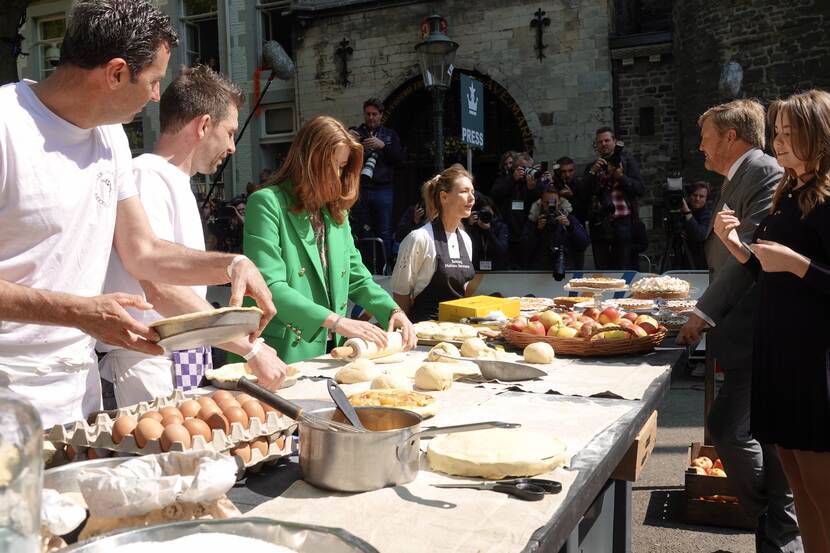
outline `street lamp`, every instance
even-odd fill
[[[424,20],[421,26],[423,40],[415,46],[425,87],[431,94],[433,98],[433,115],[434,135],[436,147],[435,152],[435,164],[436,174],[441,172],[443,168],[443,105],[444,95],[450,84],[452,76],[454,58],[459,45],[446,35],[447,21],[436,13]]]

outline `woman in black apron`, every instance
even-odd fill
[[[411,232],[403,241],[392,277],[393,296],[404,311],[408,312],[412,321],[438,320],[438,303],[464,297],[466,285],[476,275],[471,260],[470,237],[463,231],[462,220],[470,216],[475,200],[472,176],[460,166],[452,166],[425,183],[422,188],[422,194],[430,223]]]

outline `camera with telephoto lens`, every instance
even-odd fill
[[[666,188],[663,195],[663,202],[666,215],[664,221],[667,231],[672,234],[681,232],[683,228],[683,219],[682,209],[684,198],[684,189],[682,177],[679,172],[670,172],[667,178]]]
[[[484,210],[480,211],[473,212],[478,215],[478,221],[484,224],[491,224],[493,219],[493,213],[488,210]]]
[[[361,171],[361,176],[365,177],[372,180],[378,157],[378,152],[375,150],[369,150],[365,158],[362,170]]]
[[[611,154],[607,156],[603,156],[607,163],[615,167],[622,167],[622,155],[623,147],[622,143],[618,142],[615,146],[614,150]]]

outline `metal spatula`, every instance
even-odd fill
[[[459,357],[448,355],[436,351],[433,353],[443,358],[459,361],[469,361],[477,364],[483,377],[488,380],[497,380],[505,382],[531,380],[548,375],[545,371],[537,368],[522,364],[508,361]]]

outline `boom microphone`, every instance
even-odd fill
[[[272,71],[273,75],[283,80],[291,79],[295,71],[295,67],[293,62],[279,43],[279,42],[271,40],[264,43],[263,48],[263,59],[265,63]]]
[[[251,119],[259,107],[273,79],[277,77],[283,80],[291,79],[294,75],[295,71],[295,64],[278,42],[273,40],[263,43],[263,61],[271,68],[271,73],[260,95],[255,104],[252,108],[234,142],[238,144]],[[219,179],[220,179],[231,156],[226,156],[221,165],[213,176],[211,188],[209,190],[202,205],[203,207],[207,205]]]

